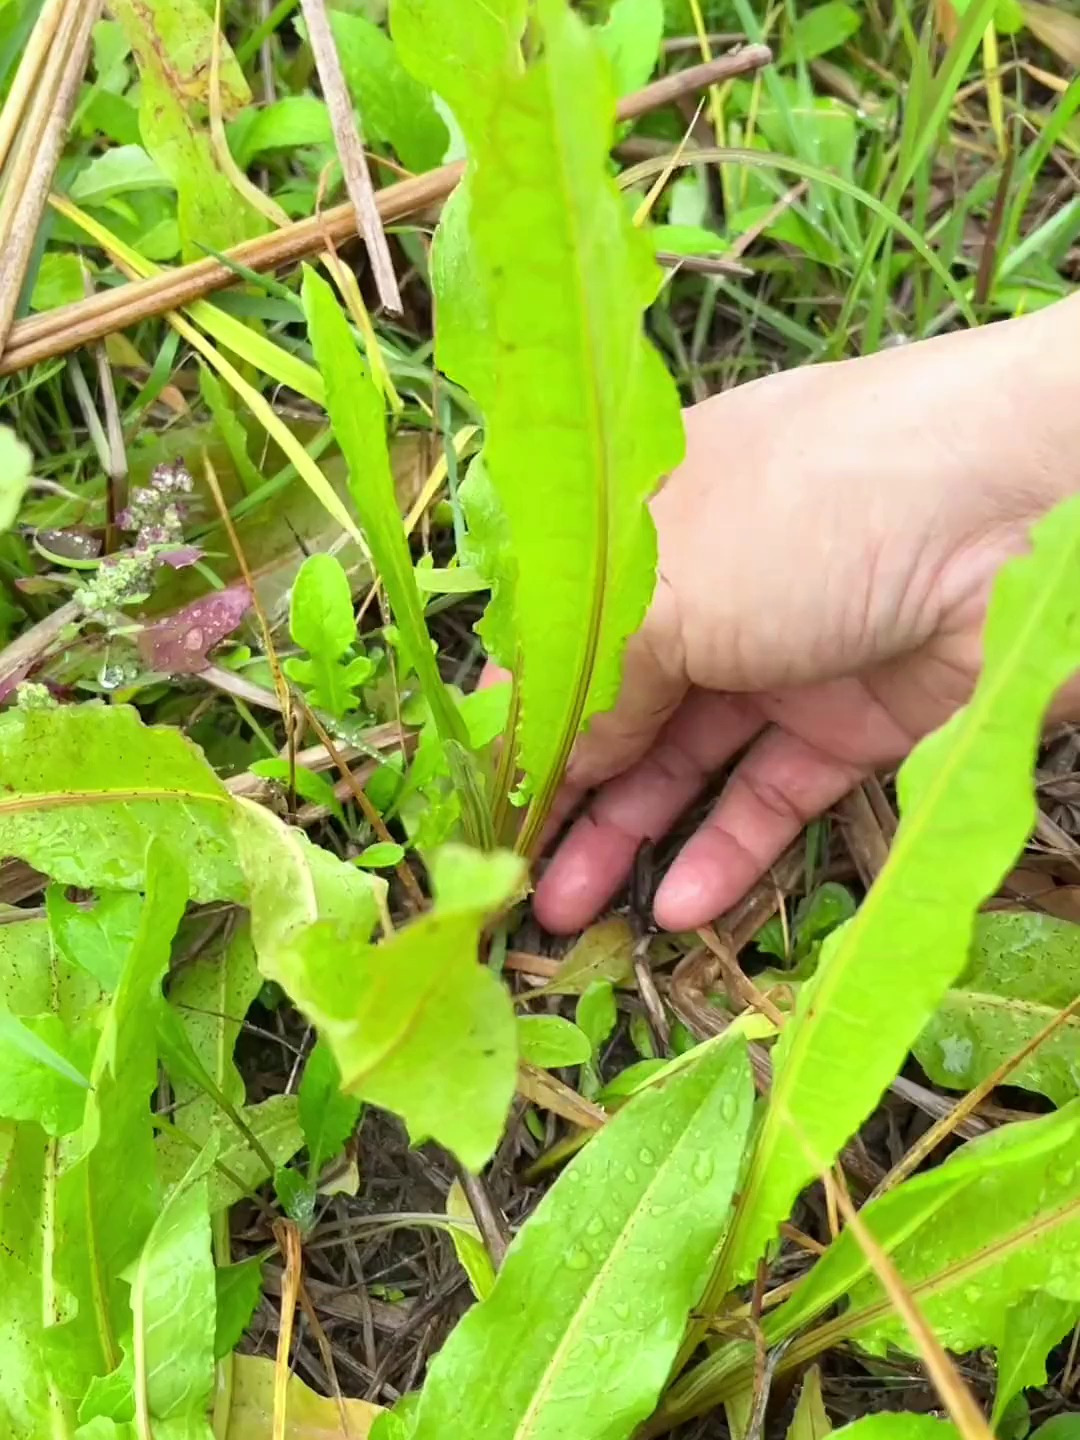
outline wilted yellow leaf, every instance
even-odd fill
[[[1080,16],[1053,5],[1030,0],[1022,6],[1028,27],[1038,40],[1070,66],[1080,70]]]
[[[358,1400],[343,1400],[347,1429],[343,1427],[340,1408],[336,1401],[318,1395],[294,1374],[288,1384],[287,1434],[290,1440],[367,1440],[375,1420],[382,1412],[381,1407]],[[274,1361],[268,1358],[236,1355],[233,1362],[233,1395],[226,1440],[270,1440],[273,1421]]]

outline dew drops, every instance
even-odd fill
[[[617,1319],[624,1321],[628,1320],[630,1315],[630,1307],[628,1303],[621,1301],[617,1301],[612,1303],[612,1310]]]
[[[711,1179],[715,1169],[713,1157],[708,1151],[702,1151],[696,1157],[693,1163],[692,1170],[693,1179],[698,1183],[704,1185]]]
[[[668,1262],[664,1259],[659,1259],[657,1262],[657,1268],[658,1272],[663,1273],[667,1271],[668,1267]]]
[[[643,1147],[639,1152],[639,1159],[643,1165],[650,1166],[655,1163],[655,1155],[653,1151],[647,1147]]]
[[[638,1177],[637,1172],[632,1166],[626,1166],[623,1171],[624,1179],[631,1184],[636,1183]]]
[[[111,691],[119,689],[125,682],[127,678],[127,669],[123,665],[104,663],[101,668],[98,675],[98,682],[102,690]]]
[[[575,1245],[566,1251],[564,1255],[564,1263],[570,1270],[579,1271],[589,1268],[590,1260],[588,1253],[583,1246]]]
[[[734,1096],[728,1094],[723,1096],[721,1103],[721,1115],[724,1120],[730,1122],[734,1120],[737,1109],[736,1101]]]
[[[605,1230],[605,1222],[603,1218],[600,1214],[595,1214],[590,1218],[585,1227],[585,1233],[590,1236],[598,1236]]]

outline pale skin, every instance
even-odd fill
[[[652,609],[628,649],[621,695],[613,712],[596,718],[574,753],[558,813],[564,817],[592,792],[538,881],[534,902],[540,922],[555,932],[577,931],[602,911],[625,880],[640,842],[663,836],[717,773],[739,757],[706,820],[682,849],[657,891],[654,916],[662,928],[686,931],[730,909],[814,817],[824,812],[869,773],[895,764],[969,698],[980,667],[982,625],[993,576],[1005,558],[1026,549],[1030,525],[1080,485],[1080,296],[1030,316],[833,365],[778,374],[720,395],[686,412],[687,456],[652,501],[660,548],[660,576]],[[1080,680],[1058,697],[1057,714],[1080,720]]]

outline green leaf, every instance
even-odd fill
[[[668,253],[688,256],[722,254],[731,249],[731,242],[713,231],[697,226],[669,224],[653,226],[649,232],[654,249],[658,253]]]
[[[122,145],[110,148],[92,159],[76,176],[67,191],[71,199],[81,204],[102,205],[117,195],[149,188],[173,188],[171,182],[147,152],[139,145]]]
[[[158,1078],[155,1030],[145,1017],[156,1001],[169,963],[171,942],[185,908],[189,883],[177,858],[152,839],[145,862],[147,891],[140,922],[106,1015],[90,1075],[91,1083],[77,1144],[56,1183],[55,1210],[57,1233],[69,1239],[55,1248],[53,1292],[64,1297],[47,1332],[50,1361],[61,1389],[80,1396],[92,1376],[110,1373],[120,1362],[119,1340],[130,1324],[129,1292],[121,1277],[141,1248],[160,1214],[160,1194],[149,1100]]]
[[[274,1175],[274,1185],[277,1201],[289,1219],[297,1225],[304,1236],[308,1235],[313,1228],[315,1220],[316,1188],[313,1182],[296,1169],[279,1168]]]
[[[291,933],[329,914],[351,925],[356,935],[369,935],[379,918],[376,897],[384,883],[310,843],[302,832],[286,826],[260,807],[232,797],[205,762],[200,751],[174,729],[144,726],[134,708],[94,704],[25,710],[18,707],[0,715],[0,769],[8,788],[0,800],[0,852],[19,856],[66,885],[136,889],[145,885],[147,838],[152,837],[187,864],[194,900],[232,900],[249,905],[260,966],[273,978],[276,948],[287,943]],[[71,788],[71,755],[79,755],[79,789]]]
[[[321,553],[308,556],[300,567],[293,585],[290,606],[290,632],[295,643],[308,652],[311,677],[308,690],[309,703],[340,718],[358,706],[359,702],[347,677],[345,662],[357,640],[357,630],[348,575],[334,555]]]
[[[867,1415],[833,1432],[837,1440],[899,1440],[958,1440],[958,1433],[953,1423],[925,1415],[903,1412]]]
[[[1060,1414],[1053,1417],[1042,1425],[1033,1433],[1031,1440],[1080,1440],[1080,1416],[1073,1414]]]
[[[593,924],[578,938],[560,961],[555,976],[544,985],[539,994],[582,994],[596,981],[607,981],[614,985],[630,981],[633,976],[633,953],[634,937],[628,922],[623,917],[610,917]]]
[[[208,1410],[214,1384],[214,1346],[217,1305],[215,1270],[213,1262],[207,1178],[203,1173],[175,1191],[153,1227],[133,1272],[131,1302],[134,1321],[134,1347],[137,1412],[154,1421],[201,1415]],[[206,1161],[201,1157],[195,1168],[204,1168]]]
[[[80,1126],[89,1082],[83,1068],[89,1059],[87,1045],[71,1034],[57,1015],[45,1014],[23,1020],[0,1007],[0,1115],[8,1119],[37,1121],[48,1134],[55,1136],[69,1134]],[[92,1032],[81,1038],[89,1040],[92,1053],[94,1036]]]
[[[1011,1145],[1000,1139],[994,1147],[983,1141],[968,1147],[983,1164],[930,1224],[924,1224],[892,1249],[893,1262],[943,1345],[961,1354],[984,1345],[1002,1346],[1012,1312],[1025,1295],[1038,1290],[1080,1306],[1080,1101],[1055,1114],[1005,1127],[1019,1132]],[[843,1328],[865,1348],[881,1355],[891,1343],[916,1353],[917,1346],[893,1311],[876,1277],[868,1274],[851,1287]]]
[[[593,1047],[591,1040],[578,1026],[556,1015],[524,1015],[517,1018],[517,1030],[520,1059],[537,1067],[551,1069],[588,1063],[592,1057]]]
[[[752,1087],[744,1044],[731,1040],[712,1048],[665,1083],[637,1097],[594,1137],[560,1177],[513,1242],[489,1298],[469,1311],[431,1364],[411,1440],[438,1440],[458,1432],[485,1436],[485,1440],[623,1440],[648,1415],[669,1373],[688,1313],[700,1294],[705,1268],[725,1222],[751,1117]]]
[[[1080,1306],[1080,1101],[1033,1121],[1011,1124],[964,1146],[938,1168],[916,1177],[867,1206],[861,1214],[943,1344],[960,1354],[986,1345],[1005,1346],[1004,1364],[1012,1375],[1033,1373],[1036,1360],[1017,1349],[1016,1316],[1026,1297],[1035,1294],[1069,1302],[1075,1315]],[[916,1349],[850,1231],[841,1234],[789,1300],[765,1320],[766,1342],[772,1346],[805,1326],[846,1292],[848,1306],[838,1318],[820,1325],[800,1342],[812,1355],[850,1337],[877,1355],[894,1345],[914,1353]],[[716,1390],[705,1391],[701,1373],[681,1384],[695,1387],[699,1402],[716,1397]],[[743,1375],[753,1378],[753,1350],[749,1345]],[[723,1392],[739,1381],[729,1370]],[[674,1394],[673,1418],[684,1415]]]
[[[208,1177],[210,1210],[214,1216],[242,1199],[272,1175],[263,1158],[235,1128],[222,1126],[222,1141],[215,1166]],[[276,1168],[285,1164],[295,1156],[304,1143],[299,1121],[297,1096],[277,1095],[241,1111],[244,1124],[256,1137]],[[164,1189],[169,1191],[181,1183],[199,1143],[192,1137],[181,1139],[181,1133],[166,1130],[157,1141],[158,1172]]]
[[[374,869],[393,867],[401,863],[405,855],[404,847],[393,842],[377,842],[368,846],[355,858],[354,863],[363,868]]]
[[[48,310],[83,299],[86,295],[87,266],[80,256],[69,252],[48,251],[43,257],[35,279],[29,307],[36,311]]]
[[[0,1433],[12,1440],[41,1440],[41,1436],[55,1434],[66,1417],[63,1401],[50,1384],[41,1353],[41,1330],[44,1304],[42,1275],[47,1265],[46,1244],[53,1237],[46,1219],[56,1158],[56,1142],[50,1141],[38,1127],[0,1121],[0,1355],[3,1361],[3,1381],[0,1385]]]
[[[116,1369],[106,1376],[95,1377],[88,1388],[79,1406],[78,1417],[85,1425],[99,1417],[123,1422],[133,1421],[135,1416],[134,1363],[130,1339],[125,1338],[123,1345],[123,1359]]]
[[[833,1430],[824,1405],[821,1386],[821,1371],[815,1364],[807,1371],[793,1418],[787,1432],[787,1440],[824,1440]]]
[[[1080,1318],[1080,1301],[1056,1298],[1042,1291],[1031,1291],[1006,1314],[997,1363],[997,1381],[991,1425],[997,1429],[1010,1402],[1025,1389],[1044,1385],[1047,1380],[1046,1360],[1049,1353],[1068,1333]]]
[[[474,1294],[478,1300],[485,1300],[490,1294],[495,1282],[495,1270],[460,1182],[455,1180],[448,1191],[446,1205],[447,1217],[457,1222],[449,1227],[449,1234],[459,1261],[465,1270]]]
[[[333,144],[333,133],[328,110],[324,101],[310,95],[288,95],[256,109],[245,109],[226,130],[231,152],[240,168],[246,170],[256,158],[268,151]]]
[[[494,103],[493,82],[495,76],[511,77],[522,68],[520,44],[529,0],[470,0],[451,8],[431,5],[431,0],[392,0],[390,7],[391,30],[404,65],[415,76],[444,98],[466,131],[485,123]],[[443,65],[447,57],[453,57],[453,64]],[[441,22],[442,31],[435,31],[435,22]]]
[[[369,138],[389,142],[406,168],[419,172],[433,168],[443,160],[450,140],[448,129],[435,107],[431,91],[415,79],[402,64],[395,45],[385,31],[362,16],[331,9],[331,26],[348,88],[360,112],[362,128]]]
[[[362,1103],[353,1096],[342,1094],[340,1070],[331,1049],[320,1040],[308,1057],[299,1089],[299,1116],[308,1153],[309,1179],[316,1181],[325,1163],[338,1155],[354,1132],[362,1110]]]
[[[196,748],[174,729],[144,726],[137,712],[130,707],[90,704],[40,709],[12,709],[0,716],[0,772],[5,776],[5,794],[0,799],[0,851],[19,856],[62,883],[87,888],[139,889],[144,882],[147,839],[156,834],[185,861],[194,899],[243,899],[246,888],[235,852],[232,830],[233,801]],[[71,756],[79,756],[77,775],[72,773]]]
[[[219,1268],[216,1272],[216,1314],[214,1358],[219,1361],[231,1353],[239,1343],[251,1320],[262,1294],[264,1261],[260,1256],[254,1256],[247,1260]]]
[[[984,637],[985,664],[973,698],[947,725],[921,743],[899,773],[901,825],[886,865],[855,918],[827,938],[817,974],[801,989],[796,1012],[776,1048],[773,1086],[715,1290],[750,1272],[804,1184],[831,1161],[873,1106],[966,961],[975,912],[1007,871],[1035,822],[1032,769],[1044,714],[1052,697],[1080,664],[1080,619],[1071,602],[1080,555],[1080,500],[1069,500],[1034,528],[1032,553],[1006,563],[994,585]],[[977,832],[970,829],[973,812],[981,816]],[[954,842],[958,832],[968,836],[963,847]]]
[[[476,569],[484,578],[492,593],[484,614],[476,627],[489,655],[508,669],[516,657],[514,626],[514,596],[517,566],[505,511],[493,486],[481,455],[477,455],[470,464],[459,489],[459,496],[468,530],[458,554],[462,564]],[[441,254],[445,259],[446,237],[441,240]],[[446,224],[445,211],[440,235]]]
[[[29,483],[32,467],[31,451],[17,438],[13,430],[6,426],[0,426],[0,534],[12,527],[16,521],[22,500]]]
[[[350,487],[369,549],[383,584],[409,660],[416,672],[443,742],[453,741],[468,750],[468,734],[439,672],[428,635],[389,460],[382,400],[356,347],[344,316],[327,283],[309,268],[305,270],[302,294],[315,356],[326,383],[328,414],[349,468]]]
[[[954,1089],[971,1089],[1032,1039],[1080,990],[1080,927],[1040,914],[996,912],[977,917],[969,966],[915,1043],[913,1052],[933,1082]],[[1075,1063],[1080,1037],[1080,1017],[1072,1016],[1011,1072],[1008,1083],[1044,1094],[1059,1106],[1080,1094],[1080,1074]]]
[[[645,614],[655,575],[655,535],[644,501],[681,456],[682,436],[676,387],[642,334],[641,313],[656,291],[656,271],[647,235],[634,227],[608,172],[615,106],[610,74],[596,38],[560,0],[541,0],[536,9],[536,60],[524,68],[517,49],[524,6],[506,0],[495,6],[467,0],[452,15],[433,0],[394,0],[393,25],[405,62],[450,103],[470,145],[468,192],[453,211],[453,223],[471,237],[472,263],[455,274],[448,265],[435,279],[441,323],[451,305],[449,349],[438,339],[437,357],[480,403],[486,422],[485,462],[507,518],[517,560],[515,633],[521,649],[521,762],[534,785],[534,803],[519,843],[526,851],[537,837],[575,739],[589,715],[611,707],[617,693],[623,645]],[[464,321],[480,315],[472,340],[463,335]],[[475,287],[470,301],[461,296],[462,281]]]
[[[91,975],[104,991],[111,993],[118,983],[126,956],[138,930],[143,902],[139,896],[119,891],[102,893],[90,908],[68,900],[61,886],[53,885],[46,890],[46,906],[49,930],[54,943],[69,965],[80,969]]]
[[[186,1135],[201,1146],[217,1135],[230,1144],[242,1133],[245,1087],[232,1055],[247,1013],[262,985],[247,927],[238,926],[224,949],[209,948],[182,968],[170,987],[168,1015],[174,1017],[172,1026],[164,1025],[161,1010],[158,1015],[159,1045],[174,1093],[177,1120]]]
[[[598,979],[592,981],[581,995],[576,1007],[575,1015],[576,1023],[586,1035],[594,1053],[598,1052],[614,1030],[617,1020],[617,1011],[613,986],[609,980]]]
[[[3,1362],[3,1381],[0,1385],[0,1433],[12,1440],[38,1440],[44,1434],[62,1433],[67,1408],[47,1373],[43,1351],[43,1325],[56,1312],[51,1260],[59,1239],[56,1223],[56,1186],[62,1146],[36,1125],[0,1121],[0,1356]],[[0,926],[0,1004],[22,1018],[48,1014],[78,1038],[86,1053],[79,1058],[88,1073],[101,1017],[102,997],[98,987],[82,970],[70,968],[62,955],[54,955],[47,921],[30,919]],[[87,1101],[87,1091],[68,1085],[78,1106],[77,1126]],[[66,1120],[56,1130],[72,1128]]]
[[[238,475],[246,491],[250,493],[258,489],[262,482],[262,477],[248,455],[246,433],[243,425],[235,411],[225,388],[207,363],[199,363],[199,385],[200,393],[208,407]],[[280,354],[278,347],[271,347]]]
[[[115,0],[112,10],[133,49],[140,74],[140,129],[144,147],[177,192],[180,233],[185,259],[203,258],[205,244],[221,250],[266,231],[268,222],[236,189],[220,165],[210,141],[209,131],[196,119],[195,102],[205,101],[210,74],[214,24],[198,0]],[[249,102],[251,97],[243,73],[222,36],[220,78],[222,98],[227,110]]]
[[[840,0],[826,0],[826,2],[801,13],[788,31],[781,52],[779,64],[790,64],[798,60],[808,62],[842,45],[858,31],[862,22],[861,16],[852,6]]]
[[[403,1115],[414,1138],[431,1136],[453,1150],[467,1167],[477,1169],[490,1157],[499,1137],[514,1089],[516,1068],[514,1016],[509,996],[492,971],[476,962],[478,938],[486,919],[516,898],[524,877],[523,863],[505,852],[484,854],[448,845],[432,859],[436,906],[379,946],[357,944],[357,936],[328,922],[310,927],[279,955],[277,975],[294,1000],[314,1023],[337,1060],[346,1092]]]
[[[599,39],[611,65],[617,94],[620,98],[641,88],[648,82],[658,61],[664,29],[664,13],[663,0],[615,0],[606,23],[599,31]]]

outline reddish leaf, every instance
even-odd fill
[[[245,584],[236,584],[202,598],[143,630],[138,637],[140,654],[148,667],[156,671],[174,674],[196,673],[208,666],[208,651],[238,628],[251,604],[251,593]]]

